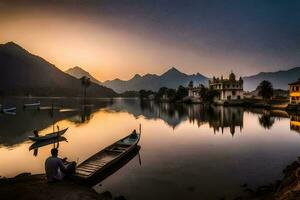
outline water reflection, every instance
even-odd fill
[[[59,143],[62,142],[67,142],[67,139],[65,137],[61,136],[60,137],[47,140],[43,141],[37,141],[32,144],[29,148],[29,151],[34,150],[34,154],[32,155],[37,156],[38,154],[38,149],[45,146],[50,145],[54,144],[53,145],[53,148],[59,148]]]
[[[246,112],[256,114],[260,126],[265,129],[271,129],[276,121],[277,120],[290,118],[290,129],[300,132],[300,115],[290,114],[282,110],[274,110],[254,109],[248,110],[242,107],[232,107],[210,106],[199,104],[186,105],[182,104],[156,103],[152,101],[141,101],[134,99],[118,99],[109,107],[117,112],[121,112],[125,111],[132,114],[137,118],[141,115],[148,119],[161,119],[171,127],[175,129],[182,123],[188,120],[192,124],[196,123],[198,127],[207,124],[212,128],[214,133],[220,132],[223,134],[225,129],[228,129],[233,137],[237,128],[241,133],[244,125],[244,113]]]
[[[299,133],[300,133],[300,115],[295,114],[291,114],[290,117],[290,129]]]
[[[70,127],[64,136],[69,141],[59,141],[60,152],[62,157],[68,157],[69,160],[82,161],[128,134],[142,122],[144,132],[140,141],[143,166],[139,165],[138,155],[133,156],[132,160],[121,167],[110,176],[102,181],[100,186],[96,186],[96,190],[100,192],[107,190],[133,200],[142,199],[150,200],[155,199],[199,199],[199,195],[205,199],[217,199],[221,197],[236,197],[236,193],[241,191],[240,185],[246,183],[251,186],[262,185],[280,178],[282,169],[289,163],[298,157],[300,150],[300,135],[292,131],[298,127],[299,119],[298,115],[289,115],[283,111],[269,111],[258,109],[249,110],[241,107],[219,107],[198,105],[168,104],[156,104],[152,102],[141,102],[136,99],[90,100],[88,104],[93,104],[84,110],[79,99],[58,99],[52,100],[42,99],[41,103],[45,109],[24,111],[17,108],[17,116],[0,116],[0,153],[1,161],[6,165],[0,165],[0,175],[10,177],[23,172],[44,173],[44,161],[48,156],[53,144],[40,145],[34,145],[27,140],[27,136],[32,134],[32,130],[39,129],[42,134],[51,132],[53,122],[63,128]],[[54,115],[49,110],[53,101],[55,108]],[[23,100],[18,99],[14,104],[20,106]],[[33,157],[34,149],[38,150]]]
[[[174,129],[182,123],[187,120],[191,123],[196,123],[198,127],[208,123],[210,127],[214,130],[214,133],[221,131],[223,134],[224,129],[228,128],[233,136],[234,135],[237,127],[241,132],[243,127],[244,112],[244,108],[240,107],[229,107],[211,106],[207,106],[199,104],[188,105],[182,104],[173,104],[163,103],[157,104],[152,101],[140,101],[140,110],[137,104],[139,101],[128,99],[121,99],[113,104],[111,108],[119,111],[123,111],[125,110],[130,113],[137,117],[141,115],[145,116],[148,119],[162,119],[170,126]]]
[[[78,124],[82,123],[87,122],[91,119],[93,112],[105,107],[110,103],[105,100],[90,99],[89,101],[93,106],[85,108],[81,108],[81,103],[80,99],[70,99],[40,99],[41,103],[44,106],[39,110],[35,109],[31,109],[23,110],[23,102],[26,100],[20,99],[11,99],[10,102],[17,106],[17,113],[15,116],[5,115],[0,116],[0,145],[11,147],[26,141],[28,136],[32,135],[32,131],[36,129],[38,130],[42,130],[64,119],[66,119],[74,123]]]
[[[275,117],[271,116],[271,115],[269,111],[264,111],[262,115],[260,116],[259,117],[259,122],[262,127],[266,129],[270,129],[272,127],[275,122]]]
[[[41,130],[46,130],[46,128],[56,123],[65,119],[77,125],[77,126],[88,123],[93,117],[94,112],[102,108],[108,108],[112,111],[119,112],[128,112],[136,117],[142,116],[148,119],[161,119],[167,124],[175,130],[181,123],[187,122],[195,124],[199,127],[208,124],[215,134],[219,132],[223,133],[227,128],[233,137],[238,129],[241,133],[244,125],[244,113],[248,112],[257,114],[258,121],[261,127],[265,129],[271,129],[277,119],[290,118],[290,129],[299,131],[299,118],[296,114],[290,115],[283,111],[269,111],[258,109],[246,110],[242,107],[205,106],[200,104],[189,105],[181,104],[173,104],[163,103],[157,104],[152,101],[140,101],[136,99],[109,99],[105,100],[89,99],[89,106],[81,106],[81,99],[40,99],[42,105],[44,105],[41,110],[33,109],[26,110],[18,109],[17,116],[3,115],[0,118],[0,145],[11,147],[26,141],[28,136],[32,134],[32,130],[36,129]],[[13,99],[14,105],[20,108],[25,100],[21,99]]]

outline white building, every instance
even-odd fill
[[[241,77],[240,77],[237,81],[234,73],[231,73],[228,79],[224,79],[222,75],[221,78],[217,78],[213,77],[209,82],[209,88],[218,91],[218,95],[215,98],[215,102],[223,104],[226,103],[236,103],[241,102],[244,97],[243,85],[243,81]]]
[[[289,84],[289,90],[290,104],[293,105],[299,105],[300,103],[300,80],[297,81]]]

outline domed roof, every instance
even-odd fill
[[[232,72],[231,72],[229,76],[229,80],[235,80],[236,78],[235,74]]]

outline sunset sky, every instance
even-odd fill
[[[278,0],[209,0],[205,1],[197,0],[150,0],[52,0],[48,1],[36,0],[0,0],[0,43],[14,41],[32,53],[39,55],[63,70],[76,66],[80,66],[92,74],[101,81],[115,78],[128,79],[137,74],[155,73],[160,74],[175,65],[181,71],[190,74],[199,72],[207,76],[227,74],[232,70],[239,75],[250,75],[263,71],[273,71],[300,66],[300,1]]]

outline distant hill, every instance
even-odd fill
[[[199,84],[201,83],[207,85],[208,81],[207,77],[204,76],[198,73],[192,75],[188,75],[177,70],[177,69],[173,67],[161,75],[151,74],[147,74],[143,76],[141,76],[137,74],[132,78],[131,79],[126,81],[118,79],[103,82],[103,85],[113,89],[118,92],[133,91],[138,91],[142,89],[156,91],[161,87],[176,88],[180,85],[187,86],[188,82],[192,80],[194,81],[194,84]]]
[[[0,95],[23,95],[46,96],[82,96],[82,90],[81,81],[63,72],[42,58],[31,54],[20,46],[12,42],[4,44],[0,44],[0,67],[1,71],[0,76]],[[93,83],[88,89],[87,92],[88,96],[99,97],[111,97],[117,95],[114,91],[108,88]]]
[[[95,78],[88,72],[77,66],[74,67],[69,69],[64,72],[78,79],[82,78],[84,76],[88,77],[93,82],[101,85],[102,83]]]
[[[142,89],[157,91],[161,87],[177,88],[180,85],[186,86],[190,80],[194,80],[194,85],[203,84],[208,87],[208,78],[204,76],[199,73],[191,75],[188,75],[179,71],[174,67],[170,69],[162,75],[151,74],[147,74],[143,76],[137,74],[129,80],[124,80],[116,79],[109,81],[101,82],[97,80],[87,72],[82,69],[77,67],[67,70],[66,72],[75,77],[81,77],[84,75],[89,77],[95,82],[113,89],[120,93],[127,91],[138,91]],[[275,72],[262,72],[252,76],[247,76],[243,77],[244,81],[244,91],[254,91],[261,81],[266,80],[270,81],[275,89],[288,90],[288,83],[294,82],[300,78],[300,67],[296,67],[288,70],[283,70]]]
[[[288,83],[294,82],[300,78],[300,67],[296,67],[288,70],[283,71],[271,72],[263,72],[259,73],[256,75],[245,77],[243,77],[244,81],[244,90],[249,91],[254,91],[261,81],[266,80],[270,81],[273,85],[274,88],[279,89],[287,90],[288,88]]]

